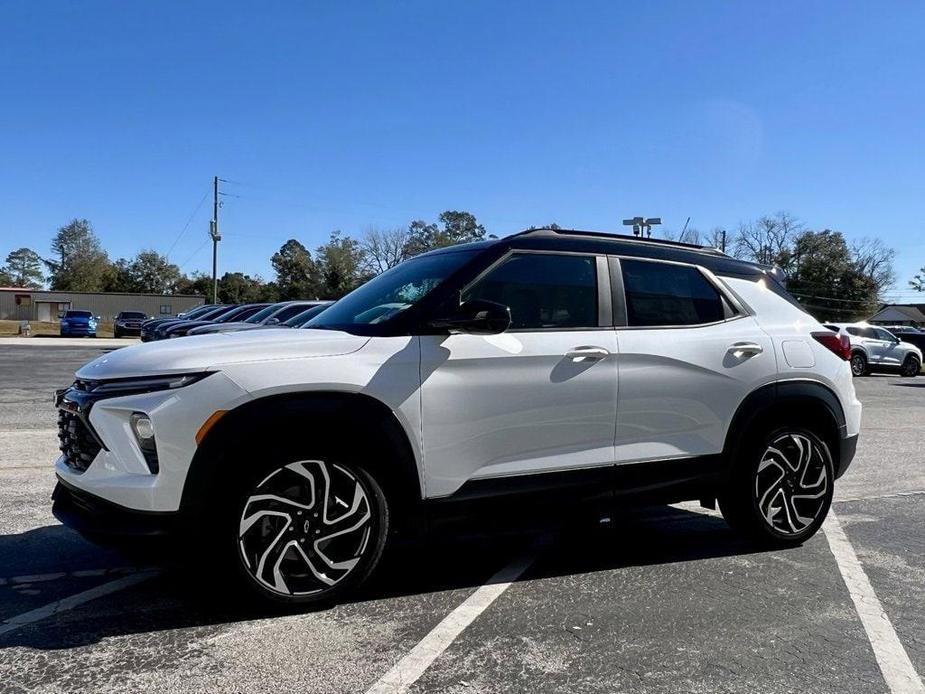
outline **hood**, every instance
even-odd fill
[[[185,337],[181,339],[140,344],[115,350],[88,363],[77,371],[76,376],[81,379],[96,380],[135,377],[217,369],[229,364],[341,355],[357,351],[369,341],[369,337],[357,336],[338,331],[299,329],[270,330],[234,332]]]

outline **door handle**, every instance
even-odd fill
[[[587,360],[592,361],[604,359],[610,355],[610,352],[604,348],[596,346],[580,346],[574,348],[566,353],[566,358],[579,362]]]
[[[763,348],[760,344],[749,342],[739,342],[730,346],[727,352],[737,359],[742,359],[747,358],[761,354],[763,352]]]

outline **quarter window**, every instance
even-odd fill
[[[695,267],[656,262],[622,259],[621,264],[626,301],[627,321],[629,326],[664,326],[705,324],[723,320],[731,309],[716,288]]]
[[[541,254],[515,254],[491,271],[463,294],[463,301],[476,299],[493,301],[510,307],[513,329],[560,329],[598,326],[596,258],[592,256]]]

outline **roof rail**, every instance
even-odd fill
[[[717,255],[726,255],[721,249],[665,239],[660,239],[648,237],[644,238],[632,235],[601,231],[555,228],[544,228],[529,229],[513,234],[509,237],[533,235],[559,235],[582,236],[601,238],[610,238],[616,240],[648,244],[654,244],[682,248]]]

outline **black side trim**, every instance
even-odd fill
[[[429,525],[438,527],[453,524],[484,523],[490,525],[514,520],[529,523],[534,520],[547,523],[555,516],[563,518],[587,517],[592,514],[608,514],[621,507],[639,504],[662,504],[713,496],[721,477],[721,456],[701,457],[619,465],[612,465],[574,470],[531,474],[468,481],[454,495],[425,501],[424,507]]]
[[[59,478],[52,495],[53,503],[52,511],[55,517],[65,525],[79,532],[116,538],[121,537],[155,537],[169,535],[176,531],[180,523],[180,514],[171,512],[146,512],[127,508],[78,489]]]

